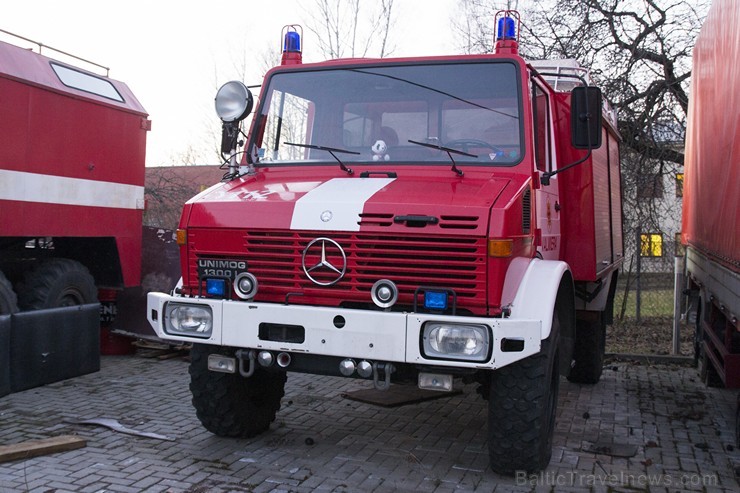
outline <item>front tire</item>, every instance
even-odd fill
[[[541,352],[495,371],[491,376],[489,402],[488,437],[490,466],[495,473],[511,476],[517,471],[535,472],[545,469],[550,462],[552,451],[552,444],[559,386],[559,332],[556,321],[558,317],[554,317],[553,327],[550,337],[542,341]]]
[[[82,305],[92,303],[97,303],[97,289],[94,279],[86,267],[76,261],[68,259],[53,259],[43,263],[28,273],[18,287],[18,305],[21,310],[31,310]]]
[[[191,379],[190,388],[192,395],[192,402],[199,420],[206,429],[217,436],[228,437],[249,438],[268,430],[271,422],[275,420],[276,413],[280,408],[280,401],[284,394],[284,387],[287,377],[285,371],[271,372],[258,368],[250,378],[244,378],[239,373],[232,374],[209,371],[207,367],[208,355],[216,353],[233,356],[233,350],[221,347],[194,344],[191,350],[191,363],[189,369]]]

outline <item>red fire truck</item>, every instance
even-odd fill
[[[0,149],[0,319],[1,325],[27,323],[33,330],[17,329],[17,337],[9,337],[10,329],[0,329],[0,339],[13,340],[10,352],[18,361],[8,363],[10,342],[2,345],[0,372],[5,377],[16,369],[23,371],[36,363],[42,375],[30,379],[38,383],[71,375],[61,368],[81,366],[76,357],[87,360],[99,354],[97,343],[81,344],[63,330],[74,331],[79,322],[65,323],[66,317],[75,317],[76,309],[60,312],[46,309],[97,304],[100,289],[108,300],[112,290],[139,285],[141,260],[141,228],[144,203],[144,165],[146,132],[151,127],[145,110],[124,83],[6,42],[0,42],[0,131],[3,137]],[[99,331],[98,308],[94,306],[90,332]],[[15,36],[19,44],[43,45]],[[15,389],[30,385],[18,376]],[[50,325],[49,333],[32,332],[44,325]],[[71,58],[66,53],[56,52],[59,58]]]
[[[740,158],[740,113],[736,110],[739,99],[735,82],[740,83],[740,48],[737,35],[737,24],[740,20],[740,0],[714,1],[694,47],[691,95],[687,127],[682,236],[686,249],[686,269],[688,274],[690,319],[696,321],[696,357],[701,360],[702,377],[707,383],[740,389],[740,334],[736,318],[740,315],[740,229],[737,224],[740,213],[740,184],[738,177]],[[740,444],[740,425],[737,438]]]
[[[509,10],[498,15],[498,40],[493,54],[420,58],[335,60],[303,65],[298,26],[285,27],[282,64],[267,73],[244,149],[240,148],[240,123],[254,106],[251,92],[240,82],[227,83],[217,92],[216,109],[223,122],[222,151],[230,157],[226,180],[193,197],[184,207],[177,239],[181,243],[182,281],[172,294],[149,293],[147,315],[159,338],[193,343],[190,371],[194,407],[203,425],[216,435],[248,437],[267,430],[280,406],[287,371],[369,379],[380,390],[395,382],[414,381],[423,389],[451,391],[456,381],[479,384],[482,397],[488,400],[490,464],[499,473],[542,469],[549,463],[560,374],[578,382],[596,383],[601,374],[606,324],[610,323],[617,271],[623,259],[618,138],[614,122],[602,110],[601,92],[567,70],[537,69],[518,55],[518,14]],[[547,81],[559,81],[562,93]]]

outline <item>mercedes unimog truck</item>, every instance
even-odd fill
[[[300,27],[285,27],[282,63],[267,73],[258,99],[240,82],[225,83],[216,96],[216,109],[223,122],[222,150],[229,161],[224,180],[186,202],[177,235],[181,246],[182,281],[173,293],[149,293],[147,317],[161,339],[193,343],[190,370],[193,403],[202,425],[218,436],[247,437],[266,431],[279,410],[287,373],[298,372],[366,379],[382,390],[397,382],[415,382],[420,388],[448,392],[459,382],[477,385],[489,408],[488,435],[491,469],[504,474],[545,469],[550,459],[560,375],[577,382],[594,383],[601,377],[606,323],[610,323],[617,273],[623,258],[618,134],[612,112],[604,109],[599,89],[589,85],[586,71],[570,63],[532,64],[518,55],[518,13],[507,11],[498,13],[498,33],[493,54],[415,58],[347,59],[302,64]],[[248,131],[241,123],[255,109]]]

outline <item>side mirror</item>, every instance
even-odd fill
[[[590,86],[580,86],[574,88],[571,93],[571,125],[572,145],[577,148],[582,149],[595,149],[601,147],[602,137],[601,121],[602,119],[602,95],[601,91],[598,87]]]

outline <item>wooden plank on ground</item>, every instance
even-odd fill
[[[67,451],[81,448],[86,446],[86,440],[77,436],[69,435],[63,435],[45,439],[33,440],[4,446],[0,446],[0,462],[5,462],[50,454],[63,451]]]

